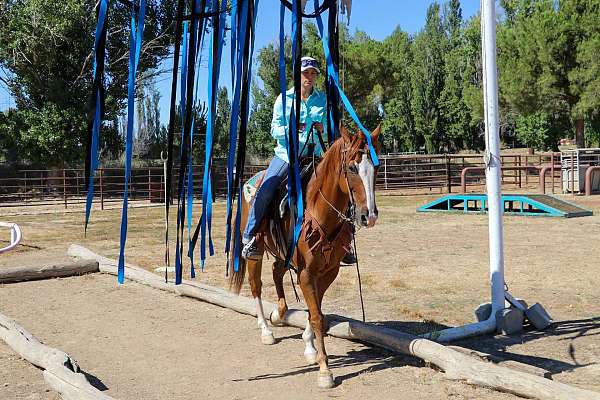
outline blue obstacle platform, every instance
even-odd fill
[[[574,204],[550,195],[534,194],[502,194],[502,201],[505,215],[539,216],[562,217],[568,218],[594,215],[591,211]],[[451,212],[474,213],[487,213],[487,194],[473,193],[468,194],[449,194],[422,206],[417,209],[418,212]]]

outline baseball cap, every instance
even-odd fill
[[[320,73],[319,64],[317,60],[311,57],[306,56],[301,58],[301,71],[303,72],[306,70],[311,68],[315,69],[318,73]]]

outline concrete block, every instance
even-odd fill
[[[544,330],[552,324],[553,320],[551,316],[547,312],[541,304],[536,303],[526,311],[526,315],[529,321],[534,325],[536,329],[540,330]]]
[[[517,332],[521,331],[523,329],[524,313],[520,310],[516,308],[505,308],[496,312],[497,329],[498,333],[505,335],[510,335]]]
[[[475,315],[478,322],[484,321],[488,319],[490,317],[492,309],[492,305],[489,301],[488,303],[483,303],[478,306],[475,311]]]

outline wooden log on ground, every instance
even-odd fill
[[[80,275],[97,272],[99,271],[99,262],[90,259],[88,260],[82,260],[70,263],[55,265],[28,266],[24,267],[15,267],[4,269],[0,269],[0,284],[19,282],[34,280]]]
[[[76,361],[67,354],[57,349],[44,345],[15,321],[0,313],[0,339],[4,340],[14,351],[29,362],[42,369],[46,382],[65,399],[70,400],[109,400],[113,399],[90,384],[83,373],[81,373]]]
[[[342,317],[328,316],[329,326],[328,334],[335,337],[361,341],[400,353],[415,356],[438,367],[445,372],[445,377],[451,380],[458,380],[474,385],[514,394],[524,397],[545,400],[600,400],[600,393],[574,387],[523,372],[501,367],[464,354],[444,345],[413,335],[387,328]],[[126,277],[141,283],[160,288],[228,308],[247,314],[256,316],[254,301],[248,298],[237,296],[220,289],[188,281],[177,287],[165,284],[157,275],[140,268],[128,267],[126,271]],[[67,254],[76,257],[92,258],[100,261],[100,271],[116,274],[114,269],[115,261],[100,256],[80,246],[71,245]],[[290,310],[281,321],[274,321],[304,329],[308,314],[301,310]],[[264,312],[270,315],[276,308],[275,304],[263,301]],[[153,286],[159,278],[160,286]]]

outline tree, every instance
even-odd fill
[[[442,23],[439,4],[433,3],[428,7],[425,28],[416,36],[414,44],[414,61],[411,76],[413,94],[411,106],[417,132],[424,137],[425,146],[427,153],[438,153],[443,147],[447,148],[447,138],[443,129],[442,115],[439,102],[444,83],[444,50],[446,46],[446,40]]]
[[[15,100],[17,110],[8,117],[19,120],[17,131],[0,132],[12,136],[18,148],[20,158],[49,165],[82,160],[84,151],[83,146],[90,106],[91,80],[93,38],[96,22],[94,2],[82,0],[66,0],[59,2],[36,0],[22,1],[10,0],[0,3],[0,66],[10,72],[6,84]],[[109,14],[109,28],[107,43],[109,58],[106,69],[106,107],[105,120],[109,121],[103,129],[102,135],[119,135],[113,123],[124,106],[127,93],[130,9],[119,2],[112,2]],[[140,73],[156,67],[160,59],[168,54],[168,46],[171,40],[169,29],[173,12],[173,1],[149,0],[147,4],[147,21],[144,34],[144,46],[139,66]]]
[[[229,137],[231,113],[231,105],[229,101],[227,89],[226,87],[220,87],[218,91],[217,100],[217,112],[215,126],[214,136],[213,140],[214,144],[213,151],[214,157],[227,158],[229,149]]]
[[[464,148],[470,121],[468,110],[463,100],[463,88],[465,64],[468,60],[465,56],[465,50],[461,34],[462,22],[462,14],[459,0],[453,0],[445,5],[443,22],[447,39],[447,48],[444,57],[444,86],[439,99],[443,120],[446,142],[445,147],[447,152],[453,152]]]
[[[502,4],[507,11],[505,20],[498,31],[500,86],[502,100],[513,113],[533,119],[543,111],[551,121],[552,131],[552,147],[556,147],[559,136],[566,132],[575,131],[578,146],[584,146],[584,132],[587,120],[593,119],[598,106],[597,97],[599,63],[597,55],[598,20],[599,4],[594,0],[577,0],[556,2],[552,0],[504,0]]]
[[[253,101],[248,126],[247,148],[249,153],[253,155],[264,159],[269,157],[273,154],[273,150],[275,146],[275,142],[270,133],[273,114],[274,99],[272,96],[268,96],[266,90],[262,90],[256,84],[252,84],[252,93]]]
[[[413,94],[410,73],[413,57],[412,41],[407,33],[397,27],[390,36],[383,41],[383,66],[386,70],[388,90],[385,95],[383,127],[383,143],[385,151],[416,151],[424,144],[422,136],[417,135],[411,107]]]

